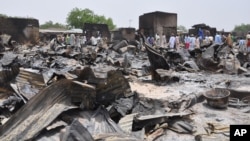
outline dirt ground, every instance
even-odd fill
[[[245,76],[237,75],[217,74],[201,72],[202,73],[195,73],[181,72],[177,74],[181,77],[179,82],[169,84],[159,85],[149,81],[147,82],[144,80],[151,80],[150,76],[147,76],[140,80],[131,78],[134,80],[129,82],[132,90],[138,92],[142,97],[146,97],[155,99],[170,100],[177,100],[184,95],[188,95],[194,93],[203,93],[207,90],[211,88],[220,87],[225,88],[225,84],[229,79],[231,82],[231,89],[244,90],[248,90],[250,95],[250,91],[247,89],[249,80]],[[202,140],[213,141],[229,140],[229,126],[235,124],[250,124],[250,118],[249,113],[245,113],[240,109],[233,107],[229,107],[225,109],[216,109],[208,106],[206,100],[201,103],[196,104],[189,109],[195,113],[190,117],[193,121],[193,125],[197,131],[193,134],[181,134],[174,132],[170,130],[166,130],[163,136],[162,136],[157,139],[158,141],[169,140],[174,140],[191,141],[195,140],[195,135],[200,135],[202,138]],[[208,133],[205,129],[210,125],[213,125],[216,130],[211,132],[211,135],[208,135]],[[243,82],[242,84],[239,82]]]

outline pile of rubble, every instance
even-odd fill
[[[146,140],[155,140],[164,135],[167,129],[183,134],[197,135],[197,129],[192,120],[192,116],[195,112],[190,108],[205,101],[204,92],[214,87],[208,84],[209,80],[197,76],[193,77],[189,74],[211,73],[222,74],[229,74],[233,76],[237,76],[241,75],[243,80],[249,76],[249,59],[247,55],[230,48],[223,44],[215,44],[205,45],[191,53],[184,49],[173,51],[166,48],[154,47],[145,42],[145,51],[135,42],[131,43],[124,40],[117,43],[110,44],[109,46],[94,46],[88,45],[78,49],[71,46],[58,43],[54,41],[47,45],[31,46],[13,44],[12,49],[5,49],[10,46],[5,44],[0,47],[2,48],[0,63],[0,91],[1,95],[0,102],[0,140],[36,140],[40,141],[45,140],[60,140],[67,141],[84,140],[88,141],[95,140],[133,140],[137,141]],[[151,84],[152,83],[157,86],[180,85],[180,83],[194,82],[202,85],[202,90],[195,93],[180,95],[172,99],[156,99],[142,96],[144,94],[131,89],[131,84],[138,81]],[[228,80],[220,83],[223,88],[230,90],[232,96],[238,97],[236,87],[249,85],[248,81],[243,81],[239,84],[233,84],[237,81]],[[201,140],[202,136],[195,136],[195,140]],[[215,128],[210,128],[209,133],[215,132]],[[250,93],[247,91],[244,96],[239,97],[244,98]],[[239,103],[231,103],[231,105],[239,106]],[[218,84],[212,84],[219,86],[219,82],[214,82]]]

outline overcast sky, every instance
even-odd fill
[[[66,24],[66,18],[68,14],[72,9],[76,7],[82,9],[88,8],[96,14],[101,15],[112,18],[114,24],[118,27],[133,27],[138,28],[139,24],[139,16],[150,12],[158,11],[176,13],[178,14],[178,25],[183,25],[188,29],[195,24],[204,23],[212,27],[216,27],[218,31],[219,30],[232,31],[235,25],[246,24],[250,24],[250,15],[249,0],[1,0],[0,9],[0,13],[8,16],[27,17],[32,17],[38,19],[40,24],[43,24],[47,21],[60,22],[58,23]]]

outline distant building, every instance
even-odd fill
[[[177,32],[177,14],[175,13],[169,13],[157,11],[156,12],[148,13],[142,14],[144,15],[139,16],[139,29],[143,29],[146,36],[152,35],[152,36],[156,34],[157,33],[160,35],[164,33],[168,39],[172,33],[176,34]]]
[[[205,37],[206,35],[209,36],[213,36],[214,37],[215,36],[217,31],[216,28],[212,27],[209,26],[203,23],[201,24],[197,24],[193,25],[191,29],[189,29],[189,35],[193,34],[195,37],[198,33],[200,27],[203,31]]]

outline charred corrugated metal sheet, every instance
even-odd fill
[[[148,58],[150,62],[150,64],[153,70],[160,69],[168,69],[170,68],[166,60],[159,52],[154,49],[153,49],[151,45],[147,43],[145,43],[146,51],[147,49]]]
[[[66,132],[63,135],[61,141],[77,141],[75,140],[80,141],[94,141],[93,137],[92,136],[88,131],[78,120],[74,120],[69,127],[66,128]]]
[[[95,95],[95,89],[88,87],[84,87],[81,85],[75,83],[70,80],[65,79],[52,84],[52,85],[44,89],[38,94],[31,99],[7,121],[4,125],[0,127],[0,132],[1,140],[11,141],[18,140],[32,140],[36,136],[46,127],[59,115],[64,111],[69,109],[76,108],[76,104],[72,103],[72,95],[74,98],[77,94],[72,93],[71,89],[77,89],[82,91],[78,91],[78,96],[82,98],[81,102],[92,101],[96,99],[84,99],[83,95]],[[86,107],[89,105],[84,105],[86,109],[87,109],[92,107]]]
[[[119,98],[131,96],[132,94],[128,81],[123,75],[121,71],[116,71],[110,70],[112,71],[107,72],[107,82],[105,83],[98,84],[96,88],[97,92],[97,101],[104,105],[107,105]],[[120,83],[117,83],[118,82]]]
[[[43,77],[39,72],[35,72],[34,70],[29,70],[22,68],[20,68],[20,71],[16,78],[14,83],[11,84],[12,88],[14,89],[16,93],[21,94],[26,98],[24,99],[30,99],[35,95],[41,90],[45,87],[45,85]]]
[[[133,124],[133,130],[137,130],[142,128],[145,127],[145,128],[148,127],[158,124],[169,122],[171,121],[171,118],[177,117],[181,117],[190,115],[191,113],[184,112],[182,113],[171,113],[159,115],[153,115],[139,116],[135,117]]]
[[[12,52],[5,52],[1,54],[2,56],[0,62],[1,66],[5,67],[9,66],[16,61],[17,57],[17,55]]]
[[[7,87],[9,87],[10,80],[11,82],[16,77],[19,72],[19,64],[17,62],[17,55],[11,52],[5,52],[4,54],[3,52],[0,62],[0,86]]]
[[[62,113],[61,118],[61,119],[70,123],[74,121],[74,119],[78,119],[78,120],[82,126],[83,125],[93,137],[96,140],[104,140],[108,138],[110,139],[112,138],[114,139],[115,138],[119,139],[124,138],[124,140],[128,140],[130,139],[134,140],[138,140],[137,138],[131,135],[125,133],[122,128],[118,125],[111,119],[107,110],[102,106],[101,106],[96,109],[97,110],[85,111],[80,111],[76,109],[65,111],[67,112]]]
[[[167,71],[170,67],[167,61],[166,60],[159,52],[152,48],[150,44],[146,43],[145,42],[145,46],[147,51],[149,62],[150,60],[151,72],[152,80],[159,80],[161,79],[159,75],[157,74],[156,69],[167,69]]]

